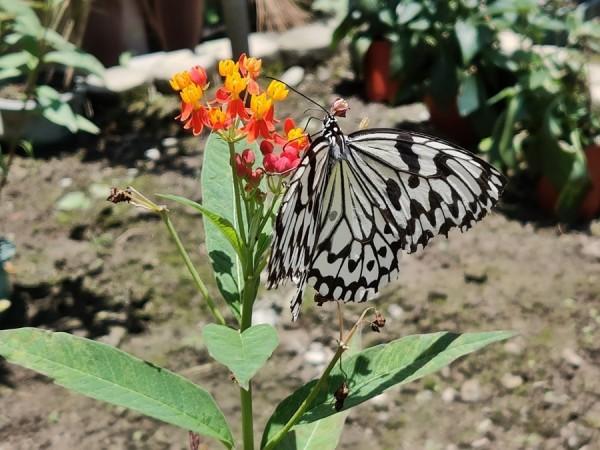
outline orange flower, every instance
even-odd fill
[[[203,95],[203,91],[197,84],[191,83],[180,92],[180,96],[183,102],[189,104],[195,105],[202,99]]]
[[[272,80],[267,89],[267,95],[274,101],[279,101],[283,100],[288,97],[289,92],[284,83],[276,80]]]
[[[310,144],[307,136],[304,132],[302,128],[297,127],[293,119],[287,118],[284,122],[284,126],[285,136],[275,135],[275,142],[283,147],[284,151],[289,148],[294,149],[297,154],[303,150]]]
[[[228,127],[230,123],[230,119],[226,113],[222,111],[220,107],[210,108],[208,111],[208,121],[211,127],[214,131],[224,129]]]
[[[228,60],[221,60],[218,65],[219,73],[222,77],[226,77],[232,74],[237,72],[237,67],[236,63],[232,60],[230,59],[226,59]]]
[[[234,72],[227,76],[225,80],[224,85],[225,89],[235,98],[239,97],[241,93],[245,90],[248,84],[248,80],[242,78],[238,72]]]
[[[241,54],[238,62],[240,70],[243,76],[248,76],[253,79],[256,79],[260,74],[262,66],[262,60],[257,58],[248,57],[244,54]]]
[[[209,84],[208,81],[208,77],[205,69],[199,66],[194,66],[189,72],[192,81],[199,86],[202,90],[206,90]]]
[[[194,108],[191,104],[182,103],[182,111],[180,115],[175,118],[178,119],[182,122],[184,122],[184,129],[191,129],[194,136],[200,135],[203,130],[204,126],[208,124],[208,120],[206,108],[200,105],[198,108]]]
[[[184,72],[179,72],[173,75],[169,82],[172,88],[177,91],[181,91],[192,83],[191,77],[188,71],[182,71]]]
[[[263,94],[257,95],[252,96],[250,104],[250,108],[253,114],[253,117],[257,119],[262,119],[269,111],[272,107],[272,100],[268,98],[264,92]]]

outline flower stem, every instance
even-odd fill
[[[226,323],[224,318],[214,303],[214,302],[190,258],[181,241],[178,234],[173,225],[166,209],[161,209],[159,213],[169,232],[194,282],[198,290],[203,297],[209,309],[217,322],[224,326]]]
[[[270,450],[276,447],[277,445],[301,418],[311,405],[319,393],[323,388],[328,378],[331,371],[342,355],[348,348],[348,344],[362,322],[367,312],[374,308],[367,308],[345,337],[341,341],[334,355],[328,365],[319,379],[308,395],[282,429],[277,433],[267,443],[263,450]]]

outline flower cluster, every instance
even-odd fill
[[[220,61],[217,68],[224,83],[216,91],[214,98],[207,100],[205,95],[209,85],[206,70],[198,66],[186,71],[175,74],[170,81],[171,87],[180,93],[181,101],[181,112],[176,118],[182,122],[185,129],[190,129],[194,135],[199,135],[205,127],[217,133],[228,142],[236,142],[244,138],[249,143],[259,143],[263,159],[263,167],[254,169],[256,158],[252,150],[246,149],[243,153],[235,155],[235,170],[238,176],[244,179],[249,187],[256,186],[264,174],[286,174],[297,167],[303,152],[310,144],[307,135],[289,117],[283,121],[283,131],[277,132],[277,125],[280,121],[275,118],[275,105],[287,98],[289,92],[285,84],[273,79],[265,90],[262,90],[257,81],[262,69],[262,61],[242,54],[236,63],[230,59]]]

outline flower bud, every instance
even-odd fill
[[[270,154],[273,152],[274,146],[272,142],[271,141],[263,140],[260,145],[260,149],[262,154],[265,155]]]
[[[254,152],[250,149],[248,148],[243,151],[241,155],[241,158],[243,162],[246,166],[251,166],[253,165],[255,161],[255,157]]]

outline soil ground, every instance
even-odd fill
[[[403,258],[400,279],[374,302],[389,319],[381,334],[365,332],[366,344],[390,340],[408,334],[444,330],[458,331],[515,330],[520,336],[466,357],[441,372],[416,383],[393,389],[351,411],[339,448],[356,449],[600,449],[600,222],[567,229],[541,218],[525,200],[531,188],[514,180],[502,206],[467,233],[434,240],[423,252]],[[18,255],[14,261],[14,307],[0,317],[0,327],[39,326],[103,340],[150,361],[179,372],[209,389],[222,407],[239,436],[238,391],[225,370],[210,359],[200,337],[200,328],[210,320],[159,219],[131,207],[104,202],[109,187],[131,185],[146,193],[173,193],[200,200],[198,177],[204,140],[183,135],[173,121],[176,99],[154,92],[149,100],[129,99],[121,104],[96,104],[104,135],[39,152],[37,159],[17,158],[0,205],[0,232],[17,243]],[[131,412],[73,394],[30,371],[0,362],[0,450],[63,449],[187,449],[187,433]],[[262,292],[257,306],[261,315],[277,322],[281,345],[255,379],[256,430],[260,430],[278,401],[319,373],[318,357],[332,354],[337,334],[334,305],[306,307],[298,323],[291,324],[287,304],[289,292]],[[338,93],[347,96],[353,112],[343,126],[351,131],[365,115],[372,125],[427,128],[422,105],[392,108],[363,102],[355,85],[342,81],[351,77],[345,60],[337,58],[321,66],[309,68],[300,89],[325,104]],[[172,204],[173,220],[206,279],[210,277],[199,216]],[[60,199],[73,190],[84,192],[88,208],[60,211]],[[308,105],[298,97],[284,107],[298,120]],[[362,311],[364,305],[351,305],[344,310],[348,323]],[[152,161],[144,152],[152,147],[158,149],[161,157]],[[219,445],[207,440],[210,449]]]

